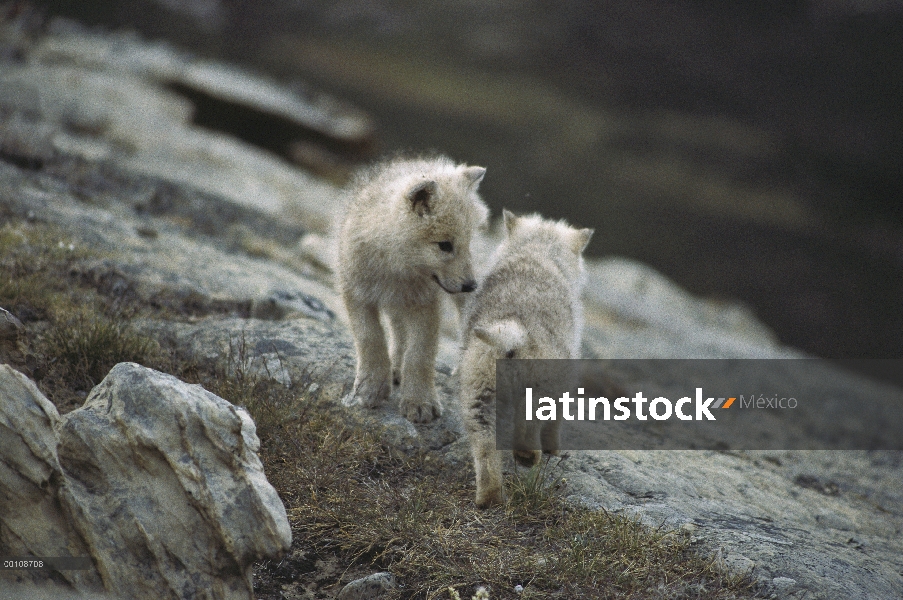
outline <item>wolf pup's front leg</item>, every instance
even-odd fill
[[[380,323],[378,307],[374,304],[367,304],[354,300],[350,294],[345,294],[345,301],[355,345],[357,360],[355,381],[351,395],[345,401],[346,406],[360,404],[369,408],[374,408],[382,404],[389,396],[391,389],[390,375],[391,369],[384,333]]]
[[[441,415],[442,408],[435,391],[435,357],[437,351],[441,308],[439,302],[433,302],[425,305],[408,308],[404,313],[398,312],[390,316],[391,321],[403,320],[405,327],[405,346],[401,357],[400,372],[400,388],[401,394],[399,409],[402,415],[412,422],[428,422]]]
[[[392,380],[393,386],[399,386],[401,382],[401,371],[403,360],[405,350],[407,346],[407,324],[405,320],[396,318],[391,320],[392,342]]]

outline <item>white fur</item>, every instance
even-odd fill
[[[401,383],[400,411],[412,422],[428,422],[442,413],[433,383],[441,311],[440,292],[456,293],[469,291],[475,286],[469,245],[475,230],[487,222],[488,210],[476,192],[486,169],[456,164],[445,157],[398,159],[376,165],[359,176],[349,190],[349,202],[338,231],[337,284],[344,301],[355,342],[357,364],[354,388],[345,403],[376,407],[388,398],[393,378]],[[393,344],[391,361],[379,315],[386,316],[392,333]]]
[[[518,218],[505,210],[504,216],[507,235],[490,262],[490,267],[477,292],[469,299],[464,312],[463,356],[459,371],[461,379],[460,402],[471,444],[476,474],[476,504],[481,507],[503,502],[503,494],[500,453],[495,450],[495,406],[496,360],[505,358],[528,359],[579,359],[583,317],[581,295],[584,279],[582,254],[594,230],[575,229],[562,222],[547,221],[536,215]],[[524,441],[538,434],[543,452],[556,454],[558,450],[558,421],[548,421],[537,431],[515,427],[515,459],[534,465],[541,454]]]

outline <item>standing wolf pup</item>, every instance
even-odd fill
[[[503,503],[501,458],[495,443],[496,359],[579,359],[583,321],[581,295],[584,279],[582,254],[593,233],[593,229],[575,229],[564,223],[545,220],[537,215],[518,217],[504,210],[504,220],[507,236],[494,255],[490,268],[479,289],[466,305],[462,360],[459,370],[461,379],[460,402],[471,444],[476,474],[476,505],[483,507]],[[558,452],[558,421],[546,421],[539,432],[542,451],[554,454]],[[516,430],[514,456],[520,462],[535,464],[540,458],[540,452],[516,448],[520,436],[536,435],[537,431]]]
[[[429,422],[442,413],[435,389],[434,375],[440,320],[440,291],[455,294],[476,289],[469,248],[474,231],[487,221],[489,211],[476,192],[486,170],[482,167],[457,165],[445,157],[390,160],[376,165],[358,176],[351,186],[349,205],[340,226],[337,271],[339,288],[348,314],[357,356],[356,376],[353,389],[345,404],[376,407],[389,397],[393,378],[401,387],[400,412],[412,422]],[[392,359],[391,363],[379,314],[387,315],[392,333]]]

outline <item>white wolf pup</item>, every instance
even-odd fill
[[[470,246],[473,232],[487,221],[489,211],[476,192],[486,170],[482,167],[457,165],[446,157],[399,159],[381,163],[360,174],[350,187],[350,201],[340,225],[337,270],[338,286],[348,314],[357,356],[356,375],[353,390],[344,404],[376,407],[388,398],[393,380],[400,385],[400,412],[412,422],[428,422],[442,414],[435,389],[434,376],[441,313],[440,293],[472,292],[476,288],[471,261]],[[393,337],[391,362],[379,314],[387,316]]]
[[[464,315],[463,355],[460,367],[460,402],[471,444],[476,474],[476,505],[483,507],[503,503],[501,455],[495,448],[496,359],[571,359],[579,357],[583,323],[581,295],[584,279],[582,254],[593,233],[593,229],[575,229],[562,222],[547,221],[536,215],[517,217],[504,210],[504,220],[507,236],[494,255],[489,269],[477,292],[468,300]],[[537,434],[536,430],[526,431],[516,425],[514,454],[519,463],[534,464],[540,459],[540,451],[518,449],[518,441]],[[547,421],[540,432],[540,444],[544,452],[558,454],[558,421]]]

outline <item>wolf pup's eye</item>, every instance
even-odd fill
[[[444,252],[449,253],[453,252],[454,248],[453,243],[449,241],[445,241],[441,242],[438,242],[438,246],[440,250]]]
[[[507,359],[513,359],[515,355],[515,350],[508,350],[505,355]]]

